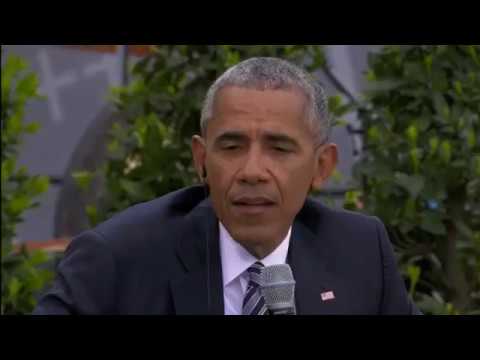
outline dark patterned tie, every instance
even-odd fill
[[[268,311],[263,297],[260,292],[259,285],[259,275],[261,270],[264,266],[261,262],[257,262],[247,269],[249,276],[249,282],[247,288],[246,294],[243,301],[242,314],[245,315],[267,315]]]

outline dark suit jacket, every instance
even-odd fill
[[[133,206],[94,228],[81,234],[73,239],[57,269],[57,276],[53,286],[40,300],[34,314],[224,314],[222,276],[218,240],[218,221],[202,187],[192,187],[174,192],[150,202]],[[384,227],[378,219],[350,212],[330,209],[308,198],[293,225],[290,246],[287,260],[291,267],[296,281],[295,295],[298,314],[411,314],[419,312],[408,298],[404,284],[397,269],[391,245]],[[322,301],[321,293],[332,291],[335,299]]]

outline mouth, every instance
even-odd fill
[[[272,200],[268,198],[264,197],[241,197],[233,200],[232,204],[235,209],[241,213],[250,214],[260,214],[265,212],[275,207],[276,203]]]

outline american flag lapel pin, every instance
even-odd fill
[[[327,301],[335,299],[335,296],[333,291],[326,291],[321,293],[321,297],[322,301]]]

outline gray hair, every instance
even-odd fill
[[[327,97],[323,88],[310,74],[298,67],[284,60],[268,57],[255,57],[242,62],[230,68],[221,76],[215,81],[208,91],[202,109],[200,127],[201,125],[202,134],[206,134],[207,124],[209,120],[213,117],[213,107],[216,95],[223,87],[232,86],[262,90],[279,90],[296,88],[302,91],[308,99],[309,105],[308,117],[307,120],[313,131],[314,137],[314,141],[317,146],[328,140],[330,129],[330,117],[328,113]]]

